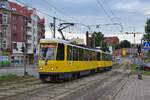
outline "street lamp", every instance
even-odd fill
[[[132,50],[134,62],[135,62],[135,46],[136,46],[135,42],[136,34],[144,34],[140,32],[130,32],[132,33],[128,32],[125,32],[125,34],[133,34],[134,38],[134,43],[132,49],[134,50]]]

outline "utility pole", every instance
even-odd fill
[[[144,33],[136,32],[130,32],[132,33],[126,32],[126,34],[133,34],[134,39],[134,43],[132,48],[134,49],[132,51],[134,60],[135,62],[135,47],[136,46],[135,42],[136,44],[135,39],[137,34],[142,34]]]
[[[95,34],[93,34],[94,36],[94,50],[96,46],[95,39]]]
[[[53,32],[53,38],[57,37],[56,36],[56,17],[54,17],[53,20],[53,30],[54,34]]]

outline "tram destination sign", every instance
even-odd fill
[[[143,49],[147,49],[150,50],[150,42],[144,42],[143,45]]]

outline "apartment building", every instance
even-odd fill
[[[33,64],[34,56],[34,51],[37,49],[39,40],[42,36],[38,34],[45,34],[45,29],[44,23],[39,23],[39,22],[44,19],[40,19],[36,12],[36,9],[30,9],[21,5],[20,5],[16,3],[5,0],[3,1],[5,2],[0,1],[1,2],[3,6],[5,3],[7,10],[8,8],[7,15],[7,19],[9,23],[9,25],[7,25],[7,27],[6,31],[8,34],[6,41],[7,47],[9,47],[11,52],[10,59],[12,67],[13,66],[23,66],[24,62],[24,54],[21,50],[22,47],[24,46],[26,49],[26,56],[27,64]],[[5,13],[3,12],[2,11],[6,11],[4,10],[1,11],[1,12],[3,16],[4,16]],[[38,33],[40,29],[44,29],[39,33]],[[0,44],[2,44],[2,46],[5,42],[1,43]],[[0,17],[1,20],[3,17],[1,18],[1,14]],[[41,26],[43,27],[40,27]],[[2,30],[2,27],[1,28]]]

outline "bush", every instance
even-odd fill
[[[6,61],[1,61],[0,63],[0,67],[9,67],[10,66],[10,62]]]

